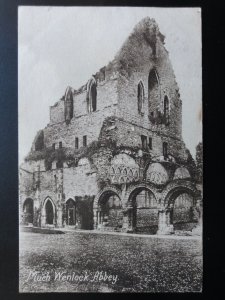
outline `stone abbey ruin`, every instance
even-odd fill
[[[86,84],[76,90],[71,87],[67,88],[63,97],[50,108],[50,120],[46,127],[38,132],[34,140],[30,151],[19,169],[20,181],[20,224],[48,228],[95,229],[101,230],[157,234],[170,234],[178,230],[191,231],[199,225],[201,201],[202,196],[195,179],[195,167],[189,151],[186,148],[182,138],[182,103],[179,90],[164,42],[165,37],[160,32],[155,20],[147,17],[138,23],[113,60],[90,78]]]

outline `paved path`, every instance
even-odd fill
[[[77,233],[82,232],[80,233],[94,234],[92,233],[99,234],[118,235],[123,236],[136,237],[153,238],[166,239],[164,238],[173,239],[188,239],[201,240],[202,237],[200,236],[182,236],[171,234],[173,235],[159,235],[141,234],[130,233],[116,232],[110,232],[98,230],[89,230],[75,229],[77,230],[71,229],[67,229],[63,228],[62,231],[67,232],[72,232]]]
[[[48,229],[48,231],[60,231],[66,233],[80,233],[91,234],[110,235],[117,235],[121,236],[138,237],[147,238],[166,239],[176,239],[197,240],[201,240],[202,238],[203,237],[196,235],[188,236],[174,235],[176,234],[166,235],[161,235],[141,234],[131,233],[119,232],[115,232],[99,230],[84,230],[80,229],[64,228],[60,228],[54,229],[56,228],[50,228],[52,229]],[[24,227],[26,228],[30,228],[31,233],[32,232],[32,228],[34,229],[36,228],[41,232],[39,232],[40,234],[43,229],[43,233],[46,229],[44,228],[36,227]],[[23,232],[23,230],[20,231]]]

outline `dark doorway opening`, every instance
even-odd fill
[[[54,212],[53,205],[50,200],[47,200],[45,207],[46,213],[46,224],[53,224],[54,218]]]
[[[33,200],[29,198],[30,199],[26,199],[24,203],[23,210],[23,222],[24,224],[33,223]]]
[[[70,226],[76,225],[76,205],[74,200],[70,199],[69,199],[66,204],[66,224]]]
[[[113,193],[105,193],[101,198],[99,204],[99,208],[97,214],[97,222],[105,227],[111,228],[112,230],[115,229],[121,229],[123,224],[123,219],[122,204],[120,198],[116,194],[112,192]]]

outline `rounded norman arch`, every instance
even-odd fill
[[[96,224],[97,228],[105,228],[112,230],[116,229],[120,231],[123,225],[123,207],[122,203],[121,198],[115,190],[105,190],[99,195],[97,204],[97,208],[94,209],[96,217]]]
[[[158,202],[158,198],[157,191],[154,185],[150,183],[146,184],[147,183],[142,183],[136,184],[134,183],[129,186],[126,192],[126,194],[124,200],[125,205],[128,206],[131,204],[131,197],[132,197],[135,190],[139,189],[139,192],[142,189],[147,189],[151,192],[153,193],[157,200]]]
[[[149,187],[143,184],[141,185],[134,186],[129,195],[128,202],[128,208],[129,206],[128,215],[129,225],[135,233],[145,233],[156,234],[158,229],[158,204],[157,199],[153,190]]]
[[[168,209],[169,223],[173,225],[174,230],[182,230],[189,231],[193,229],[196,225],[199,219],[199,212],[197,208],[196,207],[196,201],[195,194],[191,189],[185,188],[175,188],[170,192],[167,207]]]
[[[99,201],[103,194],[108,195],[115,193],[120,199],[122,199],[121,192],[122,191],[117,188],[113,186],[108,186],[106,187],[105,187],[95,196],[93,204],[93,208],[96,209],[98,208]]]
[[[196,188],[194,184],[190,182],[187,181],[182,183],[173,182],[167,185],[167,186],[163,192],[162,195],[162,202],[166,208],[173,206],[175,200],[180,194],[185,193],[190,194],[194,199],[194,206],[196,203],[196,199],[199,193]]]
[[[134,197],[142,191],[145,190],[153,194],[155,198],[156,199],[157,199],[155,195],[155,191],[152,188],[145,184],[140,184],[138,185],[133,187],[130,191],[128,189],[129,197],[128,195],[128,200],[127,202],[128,206],[131,205],[134,198]]]

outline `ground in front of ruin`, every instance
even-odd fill
[[[162,237],[158,238],[155,236],[144,237],[132,235],[111,234],[84,232],[71,232],[63,234],[48,234],[25,232],[20,232],[20,259],[19,263],[20,271],[20,282],[19,286],[20,292],[154,292],[200,292],[202,288],[202,241],[200,238],[184,237]]]

